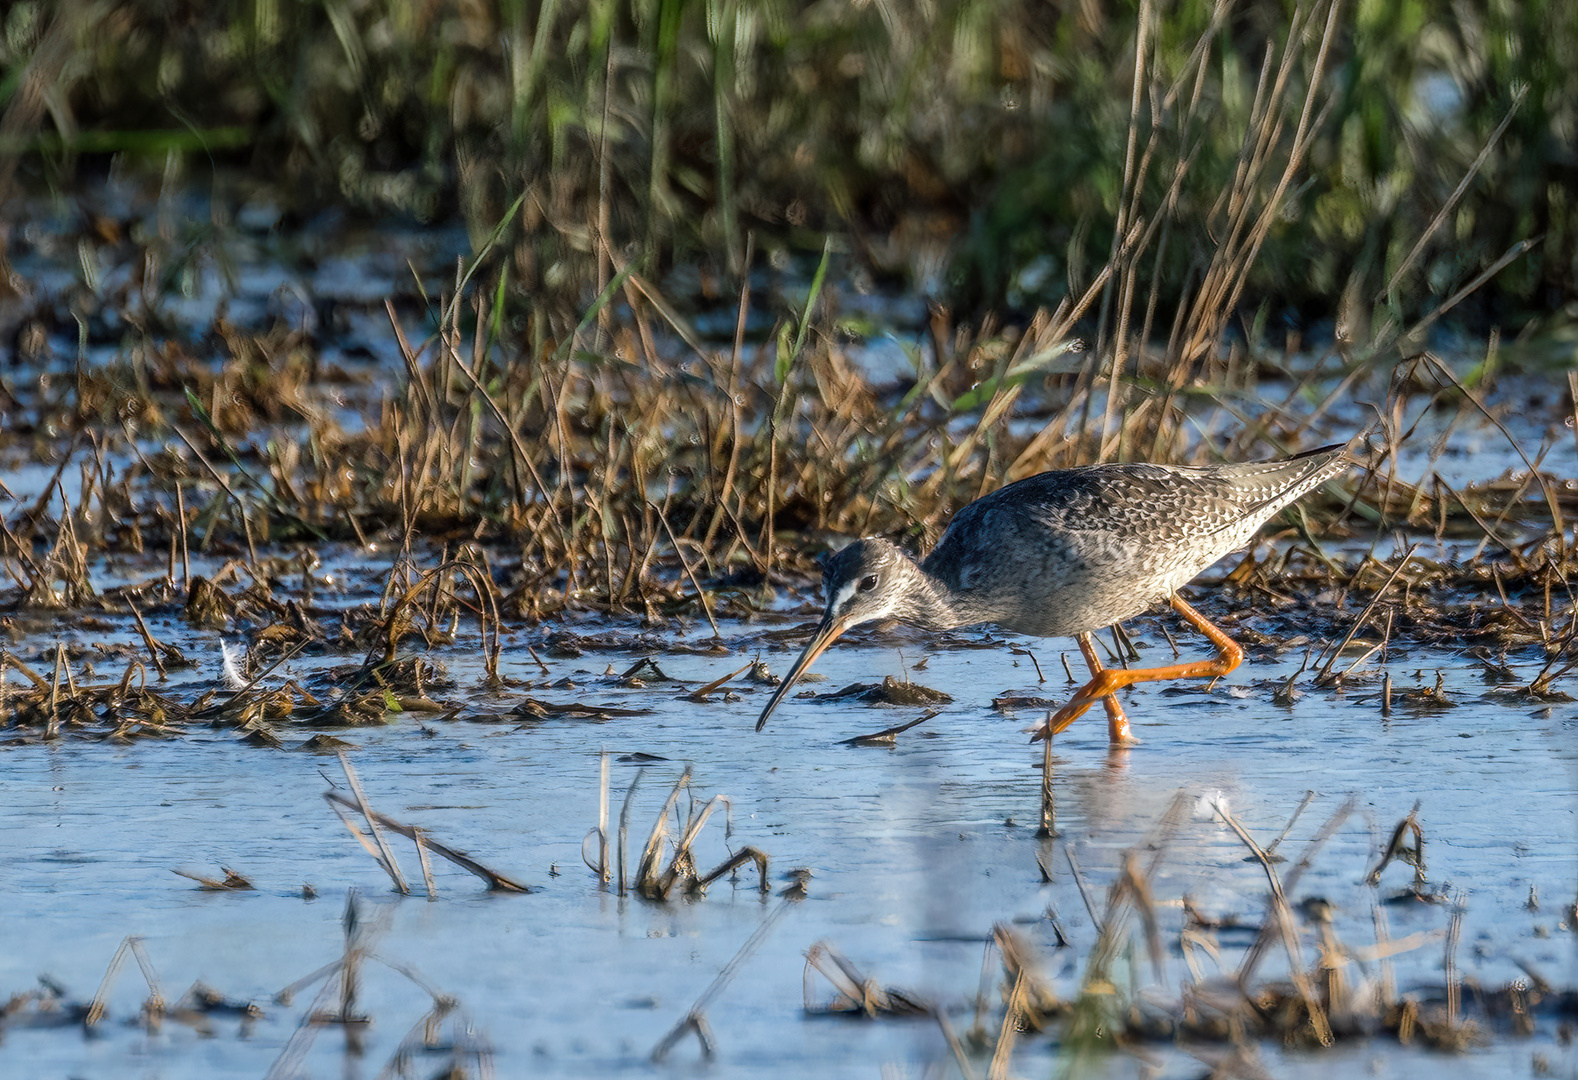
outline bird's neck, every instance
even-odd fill
[[[906,622],[930,631],[946,631],[978,621],[970,618],[952,602],[948,586],[913,561],[910,565],[910,579],[903,593],[899,609],[894,616]]]

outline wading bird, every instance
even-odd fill
[[[1116,692],[1137,682],[1226,675],[1240,664],[1243,652],[1232,639],[1177,595],[1177,591],[1227,553],[1243,546],[1277,512],[1352,464],[1343,446],[1330,446],[1276,461],[1191,467],[1144,464],[1108,464],[1044,472],[996,490],[959,510],[932,552],[918,564],[894,544],[880,537],[857,540],[828,559],[824,567],[825,613],[813,636],[776,689],[757,721],[758,732],[809,665],[836,639],[856,624],[897,619],[932,631],[988,623],[1035,637],[1074,637],[1091,672],[1091,680],[1037,731],[1035,739],[1060,732],[1100,700],[1105,706],[1112,745],[1136,743]],[[1215,658],[1146,669],[1109,669],[1101,664],[1091,633],[1135,616],[1163,599],[1218,649]]]

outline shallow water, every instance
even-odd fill
[[[811,1071],[831,1076],[958,1074],[932,1021],[811,1017],[802,1010],[802,952],[826,939],[875,980],[937,1002],[967,1032],[993,923],[1012,922],[1037,945],[1060,994],[1074,994],[1096,933],[1071,870],[1070,851],[1099,906],[1128,849],[1145,845],[1178,792],[1187,809],[1153,880],[1169,954],[1159,979],[1142,957],[1119,965],[1145,995],[1170,1002],[1190,975],[1176,947],[1184,894],[1206,915],[1258,926],[1268,886],[1213,806],[1224,805],[1265,846],[1311,790],[1315,799],[1278,851],[1292,861],[1349,794],[1358,810],[1325,846],[1291,899],[1330,900],[1339,938],[1357,949],[1375,942],[1367,874],[1392,828],[1419,801],[1430,885],[1466,905],[1458,961],[1465,976],[1492,990],[1533,970],[1560,988],[1578,985],[1570,921],[1578,863],[1578,705],[1498,698],[1473,658],[1443,649],[1392,648],[1388,661],[1400,698],[1392,717],[1380,717],[1373,665],[1343,691],[1310,689],[1289,706],[1272,700],[1303,655],[1258,656],[1216,687],[1136,688],[1127,699],[1141,748],[1110,755],[1100,717],[1082,720],[1056,743],[1057,841],[1037,839],[1041,754],[1022,733],[1040,714],[994,712],[990,700],[1009,691],[1057,699],[1070,693],[1057,654],[1079,661],[1069,642],[1029,642],[1050,682],[1009,647],[943,648],[924,635],[854,636],[818,661],[819,691],[906,673],[956,699],[889,749],[845,746],[842,740],[916,718],[919,710],[788,699],[761,736],[752,730],[767,689],[754,684],[698,704],[684,694],[742,665],[758,649],[781,672],[796,649],[763,643],[759,625],[724,625],[730,656],[659,655],[670,682],[629,689],[608,676],[648,654],[625,649],[535,665],[524,649],[544,631],[521,627],[506,643],[506,692],[484,692],[474,637],[434,652],[456,682],[436,697],[463,708],[459,721],[412,715],[380,728],[340,729],[374,806],[538,889],[529,896],[497,895],[440,861],[438,899],[400,898],[320,797],[343,778],[333,756],[252,749],[227,728],[127,747],[81,742],[5,747],[0,775],[0,883],[10,916],[0,943],[0,996],[26,991],[45,973],[86,1003],[123,937],[141,935],[169,1000],[197,980],[265,1010],[256,1023],[216,1016],[212,1039],[172,1020],[152,1036],[133,1023],[147,989],[128,961],[98,1033],[7,1026],[0,1041],[0,1077],[262,1077],[281,1058],[316,990],[276,1006],[272,994],[340,955],[348,889],[388,920],[376,950],[453,997],[496,1054],[496,1075],[772,1076]],[[413,341],[427,334],[423,292],[440,294],[467,239],[455,231],[360,231],[325,222],[300,238],[276,235],[277,214],[257,205],[198,253],[158,310],[198,341],[219,312],[250,331],[282,323],[311,330],[337,379],[310,399],[349,429],[364,423],[401,368],[382,302],[391,295]],[[812,871],[803,902],[761,896],[750,870],[696,898],[664,904],[613,894],[581,862],[582,837],[597,823],[598,750],[663,759],[612,764],[614,812],[636,776],[630,862],[674,780],[691,764],[695,797],[729,796],[732,832],[715,816],[697,849],[703,871],[747,843],[770,854],[774,894],[796,867]],[[1486,391],[1506,434],[1468,409],[1412,399],[1397,426],[1414,434],[1396,455],[1400,478],[1425,484],[1439,465],[1456,488],[1527,469],[1513,442],[1554,477],[1578,476],[1570,412],[1548,376],[1507,374]],[[71,225],[41,218],[24,230],[11,257],[51,328],[45,355],[12,371],[21,390],[88,366],[123,361],[124,322],[111,299],[138,262],[133,245],[106,247],[87,263]],[[1273,1075],[1524,1076],[1541,1054],[1553,1076],[1578,1075],[1578,1057],[1546,1015],[1532,1040],[1501,1034],[1466,1055],[1444,1056],[1378,1039],[1311,1054],[1257,1048]],[[323,1028],[293,1075],[375,1076],[431,1000],[403,975],[374,965],[364,977],[365,1054],[347,1057],[341,1031]],[[873,324],[846,353],[878,388],[903,386],[930,345],[919,300],[834,288],[835,308]],[[157,687],[187,700],[219,684],[222,634],[194,629],[171,603],[145,611],[153,633],[197,661]],[[352,607],[378,595],[390,553],[328,553],[309,571],[316,612]],[[19,505],[40,500],[55,483],[72,506],[81,503],[82,467],[38,463],[51,429],[0,448],[0,474]],[[703,1067],[692,1039],[655,1067],[647,1055],[767,919],[771,932],[707,1009],[719,1056]],[[47,673],[55,646],[141,640],[50,613],[20,613],[6,624],[12,651]],[[1206,1066],[1180,1050],[1153,1045],[1087,1062],[1078,1076],[1199,1076]],[[1367,428],[1387,390],[1380,370],[1337,401],[1322,423],[1331,442]],[[603,722],[510,717],[525,695],[651,709]],[[1398,987],[1430,999],[1444,983],[1444,943],[1436,938],[1394,960]],[[786,271],[757,279],[753,332],[769,332],[768,309],[801,310],[808,276]],[[1253,400],[1200,417],[1200,436],[1219,443],[1291,388],[1267,377]],[[1392,937],[1445,930],[1450,903],[1388,906]],[[95,561],[89,579],[97,589],[158,578],[160,559]],[[1062,1070],[1049,1036],[1024,1036],[1013,1063],[1019,1076]],[[216,876],[223,865],[247,875],[257,892],[204,892],[172,868]],[[733,304],[689,312],[698,333],[732,342]],[[1454,709],[1410,708],[1401,692],[1434,685],[1437,671]],[[84,338],[66,311],[80,292],[106,302]],[[297,658],[266,684],[349,662],[341,656]],[[1138,621],[1149,663],[1169,654],[1153,622]],[[1229,971],[1251,936],[1240,929],[1219,934]],[[1478,362],[1473,343],[1443,342],[1460,372]],[[1001,1022],[1000,965],[992,961],[989,1030]],[[570,629],[635,633],[636,626],[569,617]],[[1381,896],[1402,892],[1411,872],[1396,864],[1382,876]],[[1025,425],[1044,423],[1034,384],[1025,385]],[[228,560],[194,553],[190,573],[213,576]],[[1389,549],[1391,535],[1340,545],[1351,553]],[[411,845],[395,840],[407,876],[421,889]],[[687,310],[694,291],[671,279],[664,290]],[[1273,949],[1259,973],[1279,978],[1286,960]],[[1304,926],[1303,962],[1314,963],[1316,931]],[[1513,656],[1526,685],[1540,662]],[[1071,945],[1054,949],[1053,917]]]
[[[320,799],[328,781],[345,784],[333,757],[244,747],[226,731],[126,748],[78,743],[10,748],[0,789],[4,885],[13,932],[0,955],[0,992],[21,992],[44,972],[87,1001],[122,937],[141,934],[170,1000],[197,979],[266,1010],[249,1031],[223,1017],[207,1039],[172,1021],[155,1037],[129,1023],[146,993],[133,963],[121,973],[100,1038],[65,1030],[8,1030],[0,1049],[0,1073],[36,1076],[262,1076],[281,1053],[315,992],[279,1007],[269,995],[339,955],[345,890],[355,888],[391,918],[375,949],[454,997],[495,1049],[497,1075],[692,1075],[700,1068],[694,1039],[657,1067],[646,1056],[782,899],[757,892],[754,869],[714,885],[704,898],[662,904],[608,893],[580,860],[581,838],[596,824],[598,752],[656,754],[667,761],[612,764],[614,810],[638,773],[630,861],[684,763],[693,765],[695,796],[729,795],[733,830],[726,849],[720,812],[696,851],[703,871],[745,843],[769,853],[775,892],[790,868],[812,869],[807,898],[789,907],[707,1012],[719,1049],[707,1076],[873,1075],[886,1064],[916,1076],[948,1053],[931,1021],[808,1017],[802,1010],[802,952],[830,940],[870,977],[946,1005],[959,1031],[967,1030],[992,924],[1011,920],[1035,942],[1061,993],[1071,996],[1095,934],[1063,850],[1071,847],[1099,905],[1126,849],[1146,841],[1177,791],[1190,807],[1152,882],[1171,947],[1159,984],[1140,955],[1134,969],[1146,992],[1167,1000],[1190,975],[1176,949],[1182,894],[1208,915],[1260,922],[1266,878],[1210,806],[1219,799],[1265,846],[1312,788],[1317,796],[1279,851],[1292,861],[1347,794],[1359,809],[1322,850],[1291,900],[1322,896],[1336,905],[1336,932],[1350,946],[1374,943],[1366,875],[1392,827],[1420,799],[1429,879],[1466,903],[1458,961],[1465,976],[1493,989],[1521,976],[1520,960],[1560,987],[1576,983],[1572,931],[1559,925],[1578,876],[1578,707],[1511,705],[1491,696],[1476,663],[1448,652],[1415,650],[1390,661],[1398,691],[1443,677],[1453,710],[1380,717],[1372,688],[1309,692],[1287,707],[1271,699],[1299,658],[1253,659],[1214,689],[1131,690],[1130,713],[1143,746],[1111,755],[1100,718],[1081,720],[1056,742],[1058,841],[1036,839],[1040,753],[1021,732],[1038,714],[999,715],[989,699],[1006,691],[1066,695],[1057,641],[1031,642],[1050,683],[1006,648],[933,650],[921,636],[836,647],[819,661],[818,692],[928,664],[913,677],[956,698],[891,749],[843,746],[841,740],[914,718],[918,711],[789,698],[761,736],[752,730],[765,688],[697,704],[681,695],[739,666],[745,657],[660,656],[671,682],[626,689],[603,676],[640,658],[629,652],[546,660],[552,681],[569,676],[577,689],[530,689],[541,700],[609,703],[653,710],[601,723],[553,718],[524,724],[403,719],[384,728],[340,730],[374,806],[540,890],[528,895],[487,894],[479,881],[438,862],[439,899],[401,898]],[[1526,1076],[1538,1052],[1564,1077],[1578,1065],[1547,1016],[1530,1041],[1499,1034],[1488,1046],[1451,1058],[1377,1039],[1323,1054],[1263,1055],[1275,1076],[1327,1076],[1335,1065],[1398,1076]],[[370,967],[361,1000],[374,1019],[363,1058],[347,1058],[339,1029],[319,1030],[305,1074],[375,1075],[430,1000],[400,974]],[[485,699],[470,642],[439,652],[458,684],[445,698],[506,713],[527,691]],[[1123,1052],[1094,1060],[1080,1076],[1199,1075],[1201,1063],[1158,1045],[1160,1074]],[[1395,959],[1400,990],[1443,986],[1441,940]],[[1449,904],[1389,906],[1392,937],[1446,928]],[[245,873],[257,892],[204,893],[172,868],[216,876],[219,865]],[[1025,1036],[1014,1064],[1020,1076],[1055,1069],[1047,1036]],[[507,678],[543,681],[519,631],[503,668]],[[1396,864],[1382,876],[1383,896],[1403,890],[1411,871]],[[1251,934],[1222,933],[1229,969]],[[406,874],[421,887],[411,845],[394,837]],[[1054,950],[1047,911],[1054,911],[1073,948]],[[990,1030],[1000,1023],[1000,967],[992,975]],[[1270,951],[1260,974],[1284,972],[1282,954]],[[1315,957],[1314,930],[1304,928],[1305,963]],[[764,654],[781,671],[791,647]]]

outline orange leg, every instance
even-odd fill
[[[1140,741],[1133,736],[1125,713],[1116,695],[1107,695],[1101,699],[1108,717],[1109,739],[1114,746],[1135,745]],[[1093,677],[1098,680],[1106,669],[1102,663],[1093,636],[1088,632],[1076,635],[1076,641]]]
[[[1111,715],[1118,702],[1111,697],[1116,691],[1140,682],[1202,677],[1218,678],[1234,670],[1243,660],[1242,650],[1231,638],[1175,594],[1169,603],[1184,621],[1204,634],[1218,650],[1217,656],[1209,660],[1188,662],[1147,669],[1096,669],[1093,661],[1093,677],[1068,704],[1049,717],[1046,723],[1033,737],[1033,741],[1059,733],[1100,700],[1109,700],[1109,733],[1116,744],[1119,733],[1127,734],[1126,719],[1120,728]],[[1092,661],[1092,652],[1086,652],[1087,661]],[[1081,641],[1082,653],[1086,650],[1085,642]]]

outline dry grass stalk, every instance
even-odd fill
[[[353,767],[345,753],[340,751],[337,756],[355,799],[353,805],[361,814],[367,826],[376,849],[369,848],[375,859],[390,877],[398,892],[406,896],[411,891],[380,827],[379,817],[370,806]],[[353,829],[353,835],[362,840],[360,832]],[[369,846],[363,841],[364,847]]]
[[[535,352],[458,322],[468,303],[482,317],[488,305],[473,292],[445,300],[439,333],[428,343],[401,342],[408,391],[355,435],[336,430],[321,409],[303,406],[309,433],[269,430],[266,466],[243,460],[234,433],[252,429],[273,408],[233,365],[216,375],[168,356],[172,385],[191,377],[200,406],[178,397],[161,405],[169,414],[182,407],[204,423],[166,457],[147,458],[128,427],[83,443],[91,480],[68,507],[56,482],[48,505],[63,507],[51,530],[39,517],[9,520],[0,554],[32,604],[48,603],[85,585],[84,563],[117,543],[102,521],[132,505],[130,479],[112,490],[99,464],[123,454],[137,460],[156,501],[135,513],[138,542],[167,540],[184,587],[193,589],[190,545],[234,544],[247,550],[247,568],[266,558],[271,535],[311,529],[361,541],[391,534],[408,556],[431,531],[520,544],[518,576],[508,590],[495,586],[481,552],[433,574],[463,578],[476,599],[454,595],[459,581],[432,581],[427,592],[389,609],[383,655],[401,635],[416,633],[430,644],[453,632],[435,618],[475,605],[491,670],[502,611],[538,619],[569,603],[615,611],[691,611],[717,620],[731,603],[747,611],[755,601],[721,590],[702,573],[765,566],[766,510],[787,527],[845,532],[936,530],[950,509],[1005,478],[1152,443],[1163,458],[1254,453],[1254,442],[1303,437],[1309,418],[1273,408],[1241,425],[1230,445],[1216,448],[1188,436],[1191,418],[1178,405],[1142,401],[1112,430],[1079,421],[1094,379],[1053,374],[1036,404],[1054,418],[1040,433],[1015,432],[1013,407],[1032,386],[1025,378],[1057,356],[1085,299],[1009,335],[985,326],[948,336],[942,369],[924,373],[914,395],[894,406],[853,373],[832,337],[802,316],[803,341],[783,379],[742,346],[714,354],[694,339],[695,361],[682,370],[662,359],[649,375],[617,358]],[[1401,496],[1411,512],[1479,520],[1493,537],[1531,509],[1524,489],[1539,491],[1552,522],[1571,519],[1575,502],[1543,477],[1490,496],[1398,487],[1394,474],[1364,479],[1344,501],[1383,518]],[[1139,200],[1159,126],[1130,153],[1131,186],[1124,217],[1138,244],[1166,213],[1145,214]],[[640,351],[665,352],[642,328],[649,307],[665,314],[682,340],[683,323],[648,281],[627,332]],[[191,612],[198,621],[239,623],[233,599],[198,585]],[[1134,298],[1141,269],[1133,245],[1124,243],[1111,296]],[[933,442],[955,426],[960,401],[981,412],[964,444],[941,452]],[[1422,357],[1410,367],[1476,411],[1476,401]],[[1119,355],[1102,412],[1138,386]],[[1242,190],[1223,206],[1241,219],[1254,207],[1252,150]],[[673,436],[660,443],[643,433],[648,419],[675,416]],[[1560,575],[1553,546],[1543,565],[1518,554],[1516,569]],[[1165,109],[1189,99],[1187,71],[1161,101]],[[965,370],[989,374],[990,390],[968,398]],[[1217,388],[1199,399],[1223,416],[1235,411]],[[647,498],[654,479],[665,474],[668,489],[660,505]],[[292,374],[280,394],[301,396],[306,376]],[[781,421],[773,438],[758,422],[771,414]],[[1388,448],[1406,433],[1388,418]],[[156,670],[169,660],[161,648],[148,646]],[[357,461],[349,480],[328,464]],[[414,573],[389,599],[419,586]],[[277,345],[237,342],[267,355]]]
[[[1025,1001],[1027,974],[1022,968],[1013,981],[1000,1030],[995,1045],[988,1072],[988,1080],[1009,1080],[1012,1052],[1026,1008]]]
[[[400,822],[376,811],[367,810],[378,825],[413,840],[419,845],[419,851],[431,852],[474,875],[486,883],[491,891],[527,893],[535,891],[530,887],[491,869],[465,854],[433,839],[420,829]],[[363,810],[362,804],[335,791],[328,791],[324,797],[339,812],[346,810]],[[379,858],[376,847],[355,829],[350,829],[374,857]],[[342,812],[342,821],[348,820]]]
[[[1054,987],[1040,969],[1033,947],[1024,937],[1008,924],[998,923],[993,926],[992,938],[1002,959],[1002,964],[1010,985],[1020,998],[1020,1019],[1029,1030],[1040,1031],[1046,1026],[1049,1019],[1065,1010],[1064,1005]]]
[[[1382,873],[1393,860],[1400,860],[1409,864],[1414,870],[1414,891],[1418,893],[1422,891],[1425,881],[1425,841],[1423,831],[1418,820],[1418,813],[1422,804],[1421,800],[1416,800],[1408,815],[1397,824],[1376,865],[1366,874],[1365,883],[1373,887],[1378,885]],[[1405,842],[1411,835],[1414,842],[1411,848]]]
[[[428,853],[429,845],[420,827],[411,827],[410,836],[416,848],[428,901],[433,901],[437,899],[437,890]]]
[[[172,873],[198,882],[202,889],[210,891],[252,891],[256,888],[247,877],[228,867],[220,867],[224,878],[216,879],[180,869],[173,869]]]
[[[698,806],[693,802],[673,844],[673,850],[666,867],[659,869],[668,836],[670,814],[675,811],[680,794],[688,787],[692,771],[687,767],[672,788],[649,833],[637,865],[633,887],[645,898],[666,901],[681,884],[693,895],[703,893],[708,885],[748,862],[756,863],[760,890],[764,895],[769,889],[767,874],[768,856],[755,847],[747,846],[734,853],[715,869],[703,875],[697,870],[692,852],[693,845],[713,813],[720,807],[729,808],[728,798],[719,795]],[[622,814],[620,847],[623,852],[624,819],[626,815]],[[635,786],[634,782],[626,798],[626,814]],[[624,882],[621,853],[621,890]]]
[[[165,1011],[165,999],[150,958],[145,950],[142,937],[128,936],[122,940],[108,965],[98,988],[83,1018],[83,1027],[90,1032],[105,1017],[108,997],[127,955],[134,957],[150,994],[143,1007],[143,1015],[149,1030],[156,1030]]]
[[[1398,561],[1397,565],[1353,623],[1345,637],[1330,653],[1321,669],[1319,680],[1329,680],[1332,667],[1338,658],[1368,621],[1369,617],[1388,589],[1400,575],[1413,557],[1419,545],[1414,543]]]
[[[326,1025],[340,1026],[345,1033],[348,1052],[354,1057],[361,1054],[363,1030],[371,1023],[371,1017],[360,1012],[358,1002],[362,965],[371,957],[373,942],[388,928],[388,911],[369,910],[360,900],[355,889],[347,890],[346,904],[342,917],[344,948],[340,957],[284,988],[273,997],[277,1003],[288,1005],[296,994],[307,987],[322,982],[319,990],[297,1028],[265,1075],[265,1080],[285,1080],[301,1074],[302,1064],[320,1028]],[[336,994],[339,998],[337,1011],[326,1008]]]
[[[1311,840],[1307,842],[1299,860],[1280,879],[1280,887],[1285,894],[1295,888],[1319,851],[1353,811],[1355,801],[1351,796],[1333,812]],[[1235,980],[1241,989],[1252,985],[1254,974],[1266,948],[1274,938],[1282,934],[1282,923],[1268,914],[1255,940],[1247,951],[1235,975]]]
[[[1304,966],[1297,928],[1280,879],[1268,855],[1219,802],[1214,808],[1261,864],[1271,889],[1271,912],[1267,919],[1274,922],[1288,957],[1290,976],[1302,1002],[1317,1041],[1324,1046],[1332,1045],[1333,1036],[1325,1009],[1315,992]]]
[[[480,1080],[490,1080],[494,1074],[493,1049],[476,1024],[452,998],[435,997],[433,1007],[414,1022],[374,1080],[394,1080],[430,1074],[434,1055],[443,1050],[441,1075],[461,1080],[475,1075]]]
[[[945,1011],[941,1007],[932,1009],[932,1014],[953,1056],[955,1063],[959,1069],[963,1080],[976,1080],[976,1075],[971,1065],[966,1049],[956,1033]]]
[[[805,952],[806,964],[803,974],[803,1002],[806,1013],[860,1013],[873,1018],[884,1014],[905,1015],[929,1014],[935,1011],[933,1007],[907,991],[884,987],[874,979],[863,975],[853,962],[834,945],[826,941],[818,941]],[[813,994],[812,971],[820,973],[833,987],[836,995],[826,1004],[817,1004]]]
[[[598,862],[597,871],[601,881],[605,886],[610,880],[612,867],[610,862],[608,829],[609,824],[610,768],[610,756],[607,750],[602,750],[600,754],[599,783],[599,814],[596,832],[598,839]]]
[[[1040,817],[1037,836],[1044,839],[1049,839],[1057,836],[1056,825],[1053,743],[1055,737],[1050,734],[1043,741],[1043,755],[1040,785]]]
[[[738,974],[745,964],[767,938],[783,915],[799,897],[787,894],[778,904],[764,916],[760,924],[692,1005],[685,1015],[654,1047],[648,1058],[655,1063],[661,1063],[677,1043],[689,1032],[696,1035],[704,1056],[709,1059],[715,1055],[716,1041],[706,1020],[706,1010],[718,995],[722,993]]]

